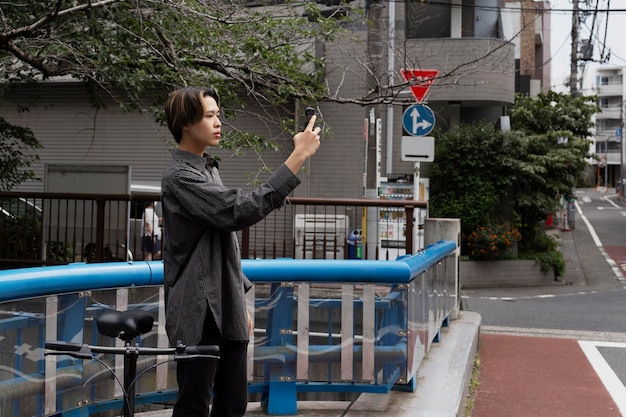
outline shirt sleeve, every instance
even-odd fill
[[[270,177],[266,182],[248,193],[236,188],[229,188],[217,182],[211,181],[207,174],[202,173],[189,169],[182,169],[177,172],[175,186],[173,191],[177,194],[177,200],[182,207],[196,222],[231,231],[239,230],[252,225],[260,221],[275,209],[283,206],[286,197],[301,183],[298,177],[292,173],[286,165],[282,164]]]

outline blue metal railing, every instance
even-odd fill
[[[248,297],[255,323],[255,334],[250,344],[249,391],[260,395],[268,413],[277,415],[297,413],[297,392],[387,392],[394,387],[415,389],[415,372],[432,343],[438,340],[440,327],[446,324],[451,311],[458,307],[456,243],[442,240],[416,255],[401,257],[395,261],[282,259],[242,261],[244,272],[256,285]],[[144,334],[141,343],[161,346],[168,343],[164,331],[162,279],[164,266],[161,261],[143,262],[131,263],[79,264],[0,271],[0,414],[23,415],[84,415],[120,406],[120,396],[112,377],[91,363],[43,356],[44,341],[55,339],[97,344],[107,343],[93,329],[93,318],[103,308],[139,308],[154,312],[157,325],[152,334]],[[166,365],[149,376],[150,381],[140,390],[137,404],[175,398],[175,382]],[[139,367],[147,367],[159,359],[147,359]],[[115,367],[115,358],[107,358],[111,365]]]

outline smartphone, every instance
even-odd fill
[[[310,119],[315,113],[315,109],[312,107],[307,107],[305,111],[305,113],[307,120],[307,125],[310,120]]]

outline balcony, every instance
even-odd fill
[[[597,86],[597,95],[601,97],[610,96],[623,96],[624,92],[624,88],[623,84],[612,83],[612,84],[601,85]]]
[[[513,43],[498,39],[462,38],[439,38],[435,39],[418,39],[408,40],[406,46],[407,61],[402,64],[406,67],[439,69],[439,78],[430,89],[429,101],[457,101],[475,103],[510,104],[514,103],[515,73],[515,48]]]
[[[596,120],[603,119],[612,119],[621,120],[622,115],[622,111],[619,105],[615,105],[617,106],[613,106],[601,107],[601,113],[596,113]]]

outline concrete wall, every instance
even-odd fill
[[[558,284],[552,272],[544,273],[540,270],[540,265],[533,260],[501,260],[499,261],[463,261],[459,263],[460,284],[462,289],[504,287],[515,287],[554,284]]]

